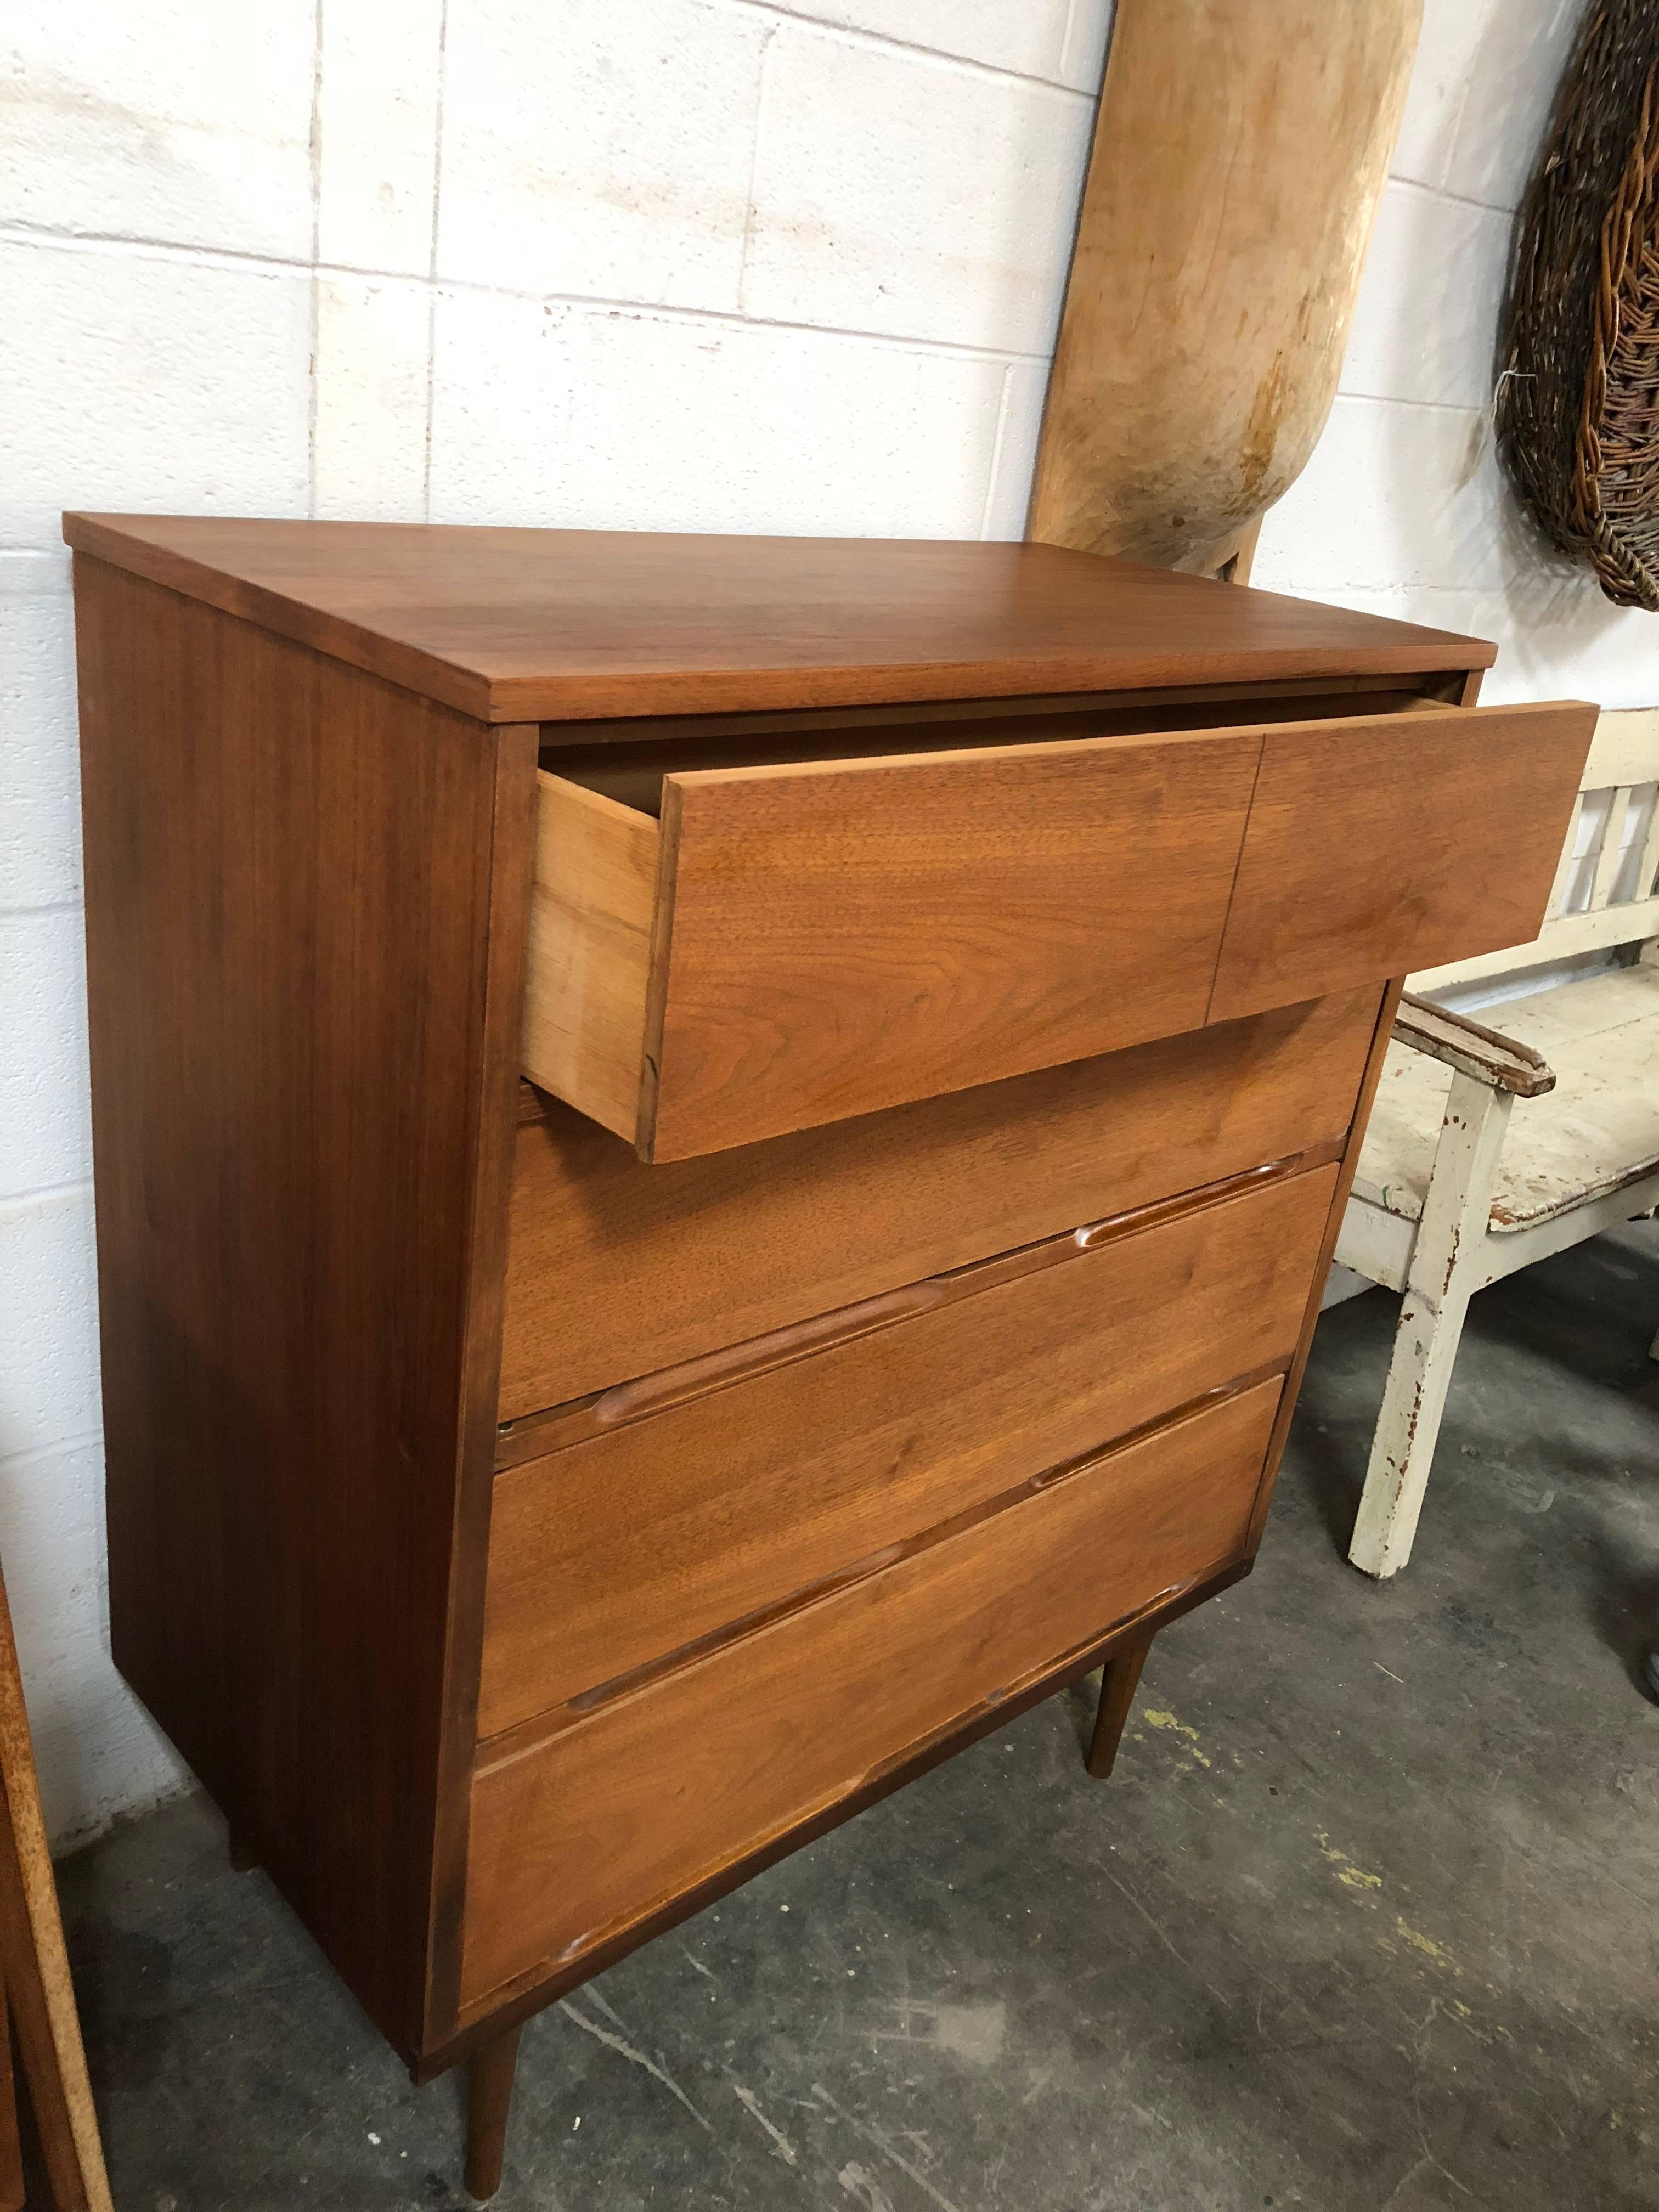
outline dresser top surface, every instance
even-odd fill
[[[1485,641],[1323,605],[1034,544],[708,535],[68,514],[64,538],[75,548],[493,723],[817,708],[1468,670],[1490,665],[1496,650]]]

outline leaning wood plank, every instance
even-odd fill
[[[1489,1085],[1522,1097],[1534,1097],[1553,1089],[1556,1079],[1541,1054],[1532,1047],[1510,1038],[1463,1016],[1449,1013],[1417,996],[1403,995],[1392,1032],[1396,1039]]]
[[[3,1582],[0,1580],[0,1788],[3,1789],[5,1819],[0,1825],[0,1966],[18,2031],[36,2124],[57,2212],[112,2212],[88,2074],[38,1790],[32,1747]]]
[[[630,1141],[635,1131],[659,839],[655,822],[634,809],[545,772],[538,774],[538,825],[530,927],[523,1062],[530,1078]]]
[[[1287,489],[1305,465],[1334,396],[1358,285],[1416,49],[1421,0],[1119,0],[1037,466],[1030,537],[1037,540],[1213,574],[1237,551],[1250,525]]]

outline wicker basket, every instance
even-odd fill
[[[1522,499],[1558,548],[1591,564],[1606,594],[1620,605],[1659,611],[1659,0],[1592,0],[1540,165],[1521,211],[1515,278],[1508,307],[1495,408],[1500,451]]]

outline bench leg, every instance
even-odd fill
[[[1142,1669],[1154,1638],[1151,1632],[1120,1647],[1105,1662],[1097,1719],[1085,1762],[1089,1774],[1102,1780],[1110,1777]]]
[[[521,2029],[516,2027],[475,2050],[468,2063],[465,2184],[470,2196],[481,2203],[495,2197],[501,2183],[506,2138]]]
[[[1411,1265],[1389,1371],[1349,1553],[1352,1563],[1373,1577],[1388,1577],[1408,1562],[1470,1296],[1483,1279],[1482,1260],[1493,1182],[1513,1098],[1460,1073],[1455,1073]]]

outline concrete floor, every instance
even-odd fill
[[[1085,1701],[1059,1697],[618,1967],[526,2031],[501,2212],[631,2212],[637,2207],[884,2212],[1201,2212],[1304,2205],[1323,2212],[1659,2207],[1659,1711],[1638,1690],[1639,1655],[1659,1613],[1659,1370],[1644,1355],[1659,1317],[1659,1231],[1647,1224],[1547,1263],[1476,1300],[1413,1566],[1391,1586],[1370,1585],[1341,1561],[1385,1365],[1395,1307],[1375,1291],[1323,1322],[1266,1547],[1255,1577],[1168,1632],[1153,1652],[1115,1781],[1091,1784],[1079,1760]],[[262,1879],[228,1872],[218,1821],[196,1800],[137,1822],[64,1865],[65,1905],[118,2205],[127,2212],[460,2207],[459,2090],[452,2079],[416,2094]]]

